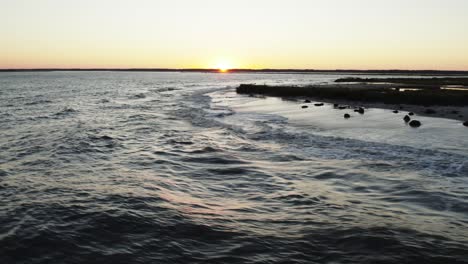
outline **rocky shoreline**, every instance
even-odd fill
[[[235,90],[240,94],[247,94],[253,96],[259,95],[280,97],[289,100],[294,100],[303,103],[309,107],[319,107],[313,104],[307,105],[311,100],[344,106],[348,109],[371,108],[377,108],[388,109],[396,111],[405,111],[412,112],[418,115],[425,116],[445,118],[457,120],[464,122],[468,121],[468,90],[450,90],[429,88],[425,89],[423,88],[415,90],[401,91],[402,87],[408,84],[398,84],[386,83],[378,84],[360,83],[358,84],[344,84],[301,86],[274,86],[250,84],[242,84]]]

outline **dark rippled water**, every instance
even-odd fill
[[[52,72],[48,73],[0,73],[0,263],[468,263],[468,132],[445,119],[433,119],[433,124],[454,127],[413,130],[388,127],[384,132],[370,128],[366,131],[322,126],[318,117],[294,120],[287,112],[276,113],[273,106],[259,113],[245,108],[250,104],[261,104],[269,100],[237,95],[231,91],[238,83],[328,83],[339,76],[329,75],[259,75],[225,74]]]

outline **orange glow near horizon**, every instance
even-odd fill
[[[228,63],[224,62],[225,63],[219,63],[215,68],[219,69],[219,72],[223,73],[227,73],[231,68],[232,70],[232,65],[231,67]]]
[[[218,69],[222,72],[227,72],[231,69],[312,69],[327,70],[342,69],[375,70],[395,69],[410,70],[468,70],[468,37],[466,33],[468,1],[452,0],[409,1],[405,0],[382,1],[368,0],[343,1],[295,0],[294,4],[282,1],[260,0],[239,0],[228,4],[218,0],[185,1],[141,0],[136,2],[128,0],[90,0],[72,1],[50,0],[17,0],[0,2],[0,69],[15,68],[194,68]]]

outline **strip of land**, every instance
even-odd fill
[[[451,77],[449,78],[367,78],[350,77],[346,78],[341,78],[334,81],[337,83],[385,83],[398,84],[401,86],[409,86],[414,85],[424,87],[426,86],[439,87],[450,85],[468,86],[468,78]]]
[[[459,80],[455,81],[448,78],[440,78],[434,82],[419,82],[417,78],[402,82],[401,79],[396,80],[382,79],[362,82],[351,84],[314,85],[306,86],[275,86],[251,84],[242,84],[237,89],[237,93],[242,94],[272,96],[294,99],[310,99],[333,103],[337,103],[349,105],[390,109],[411,111],[421,115],[425,115],[449,118],[459,120],[464,120],[468,118],[468,88],[464,88],[464,81],[468,81],[468,79],[459,78]],[[447,85],[453,85],[457,88],[442,88]],[[415,89],[414,85],[420,85]]]

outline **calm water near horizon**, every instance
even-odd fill
[[[405,126],[401,119],[404,111],[397,115],[382,109],[369,109],[365,115],[344,121],[342,113],[329,107],[302,109],[299,102],[237,95],[234,88],[241,83],[294,84],[330,83],[346,74],[234,74],[123,72],[27,72],[21,73],[0,73],[0,263],[468,263],[468,130],[458,121],[441,118],[419,117],[423,124],[418,130]]]

